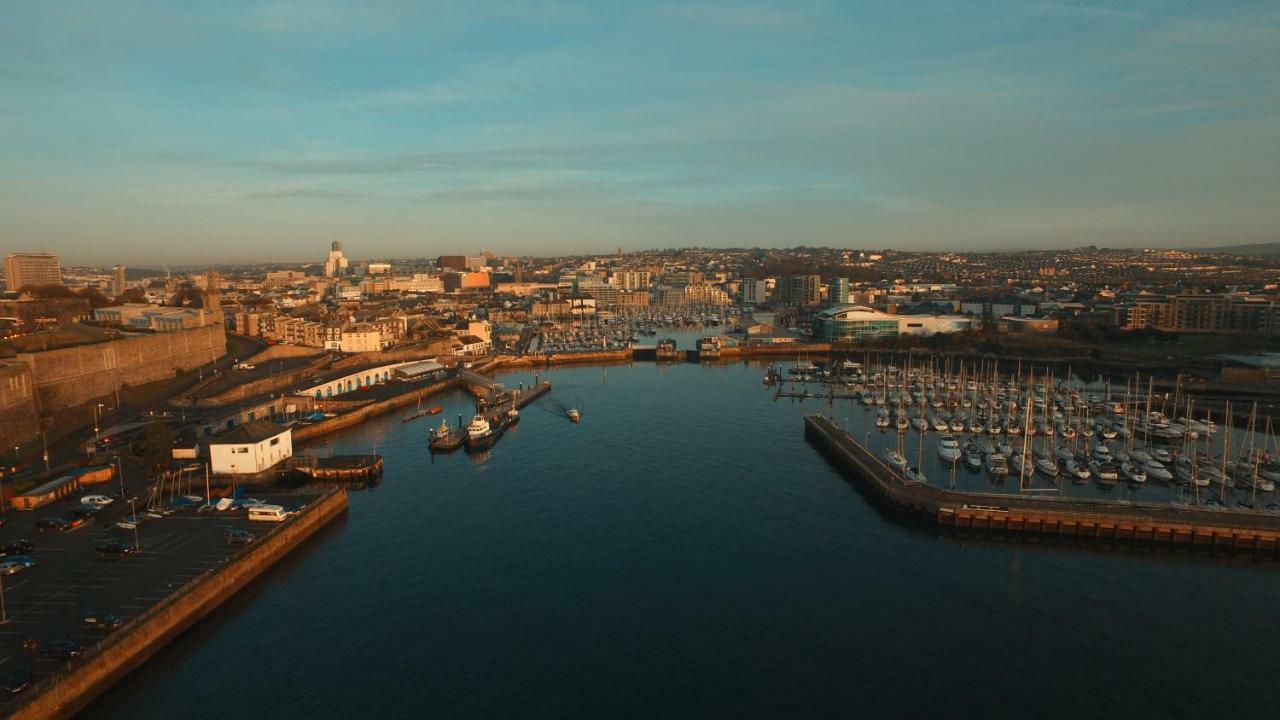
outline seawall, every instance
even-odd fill
[[[346,511],[348,502],[345,490],[334,489],[312,504],[292,520],[272,529],[260,540],[216,567],[193,579],[74,661],[66,674],[55,675],[33,688],[27,701],[18,707],[11,717],[20,719],[69,718],[133,669],[137,668],[162,647],[195,623],[199,621],[329,522]]]

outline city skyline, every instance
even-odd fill
[[[583,9],[557,5],[486,8],[388,3],[353,7],[275,2],[218,6],[48,3],[16,7],[1,33],[0,68],[7,80],[0,228],[8,251],[43,248],[79,263],[291,261],[334,239],[365,247],[370,257],[402,257],[486,247],[513,254],[562,254],[623,247],[846,245],[906,249],[1029,249],[1086,245],[1204,247],[1276,240],[1280,210],[1266,201],[1280,186],[1274,52],[1280,18],[1273,5],[1252,2],[1122,6],[1097,3],[925,3],[906,10],[876,4],[722,5],[712,3]]]

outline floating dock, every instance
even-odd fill
[[[1110,542],[1170,549],[1179,548],[1248,554],[1280,559],[1280,514],[1149,503],[956,491],[905,479],[828,418],[812,415],[805,417],[805,436],[865,495],[898,516],[931,524],[944,531],[1001,538],[1052,539],[1080,542]]]
[[[378,455],[353,455],[322,457],[304,456],[291,457],[288,462],[288,470],[298,472],[318,481],[341,482],[365,482],[379,478],[383,471],[383,458]]]

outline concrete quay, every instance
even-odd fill
[[[1275,514],[1163,504],[958,491],[906,480],[829,419],[817,414],[805,417],[805,436],[867,497],[897,517],[931,525],[943,531],[1013,539],[1052,539],[1080,542],[1111,542],[1171,549],[1178,548],[1247,554],[1280,560],[1280,517]]]

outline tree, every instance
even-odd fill
[[[141,288],[129,288],[114,299],[117,304],[136,303],[146,303],[147,301],[145,290]]]
[[[41,286],[25,286],[19,291],[36,299],[73,298],[78,297],[72,290],[62,285],[43,285]]]
[[[93,287],[86,287],[78,292],[77,296],[88,300],[91,308],[98,308],[107,307],[110,303],[107,297],[99,290]]]
[[[166,470],[171,463],[174,438],[172,431],[166,423],[152,422],[144,427],[135,446],[135,451],[138,458],[144,462],[157,473]]]

